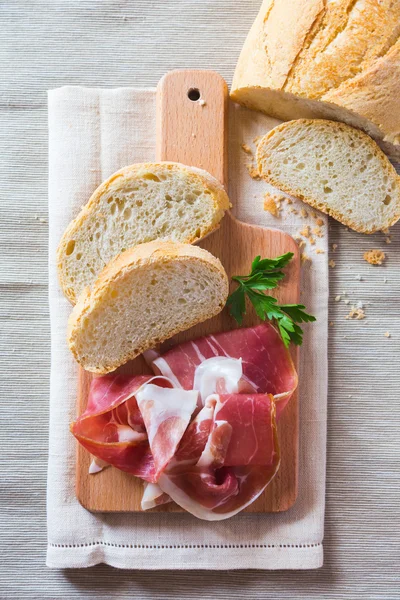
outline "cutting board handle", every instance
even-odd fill
[[[227,181],[227,144],[228,122],[228,89],[225,81],[217,72],[206,70],[176,70],[168,73],[161,79],[157,87],[157,99],[156,124],[157,132],[156,161],[173,161],[205,169],[225,185]]]

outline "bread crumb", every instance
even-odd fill
[[[319,218],[321,217],[316,217],[316,224],[319,226],[323,226],[325,224],[323,220],[324,219]]]
[[[253,155],[253,152],[249,145],[245,143],[242,143],[241,146],[242,150],[247,154],[249,155]]]
[[[298,235],[295,235],[293,236],[298,245],[299,249],[303,248],[306,244],[304,240]]]
[[[292,199],[288,197],[285,197],[286,203],[290,205],[291,204],[293,203]]]
[[[298,210],[297,210],[293,207],[289,207],[291,208],[287,211],[290,213],[294,214],[298,214]]]
[[[318,237],[322,238],[323,236],[324,238],[324,234],[320,227],[321,226],[317,226],[312,229],[312,233]]]
[[[350,300],[349,299],[345,299],[344,302],[347,306],[350,302]]]
[[[250,176],[251,177],[256,180],[258,180],[260,179],[260,175],[258,170],[254,163],[248,163],[247,162],[246,167]]]
[[[389,228],[384,228],[386,229],[382,229],[382,232],[386,235],[390,234],[389,233]]]
[[[302,253],[301,254],[301,262],[303,263],[307,261],[311,262],[311,258],[304,252]]]
[[[362,276],[359,274],[358,273],[355,277],[356,280],[361,281],[363,280]]]
[[[334,244],[336,243],[332,244],[332,249],[334,253],[338,247],[338,244]]]
[[[387,330],[384,334],[384,335],[386,338],[390,338],[391,336],[390,332],[388,331]]]
[[[357,308],[354,306],[352,306],[350,311],[348,315],[345,316],[345,319],[355,319],[356,321],[360,321],[365,318],[365,313],[362,308]]]
[[[306,209],[304,208],[302,208],[300,212],[301,216],[301,217],[306,218],[308,217],[308,213]]]
[[[311,245],[315,245],[316,241],[315,238],[311,237],[308,238]]]
[[[391,236],[390,237],[389,235],[385,237],[385,240],[386,244],[390,244],[392,243]]]
[[[331,259],[328,263],[329,267],[334,268],[336,265],[335,261]]]
[[[320,248],[316,248],[315,253],[318,254],[324,254],[325,252],[326,251]]]
[[[203,107],[207,104],[206,103],[204,99],[200,99],[199,101],[199,105]]]
[[[315,219],[319,218],[318,217],[317,213],[314,212],[316,211],[311,211],[311,216]]]
[[[384,276],[383,282],[386,283],[387,283],[388,279],[385,277]]]
[[[382,264],[386,257],[384,252],[378,249],[372,249],[372,250],[365,252],[363,256],[365,261],[372,265],[382,265]]]
[[[305,225],[303,229],[299,231],[299,234],[303,236],[304,237],[309,238],[310,236],[310,227],[309,225]]]
[[[352,306],[350,312],[345,317],[345,319],[349,319],[360,320],[366,318],[365,311],[361,308],[357,308],[356,306]]]
[[[47,223],[47,220],[44,218],[39,218],[39,220],[38,218],[39,222],[43,223]]]
[[[265,136],[256,136],[253,140],[253,141],[257,146],[261,138]]]
[[[275,202],[274,198],[272,197],[267,193],[264,196],[264,202],[263,207],[265,211],[267,211],[275,217],[279,217],[280,215],[280,208],[279,204]]]
[[[329,322],[329,326],[331,326],[331,327],[335,324],[332,322],[333,321]]]
[[[335,298],[335,302],[339,302],[341,300],[341,296],[339,295],[338,294]]]

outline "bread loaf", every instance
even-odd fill
[[[338,120],[363,129],[374,138],[383,142],[386,150],[397,155],[400,143],[400,1],[394,0],[264,0],[259,13],[247,37],[237,65],[230,94],[236,102],[284,120],[315,117]]]
[[[180,332],[219,313],[225,305],[228,294],[228,278],[219,260],[207,251],[199,247],[173,242],[155,241],[139,245],[121,254],[107,265],[91,288],[86,289],[73,309],[69,320],[68,337],[69,346],[77,361],[88,371],[103,374],[112,371],[144,351]]]
[[[229,206],[229,199],[222,185],[205,171],[175,163],[162,162],[137,164],[122,169],[107,179],[93,194],[88,203],[66,230],[58,248],[57,259],[60,283],[65,295],[74,304],[84,288],[91,285],[108,262],[120,253],[138,244],[158,239],[194,243],[218,227],[219,223]]]
[[[363,132],[344,124],[326,120],[295,120],[280,124],[260,140],[257,150],[257,163],[260,175],[273,185],[333,217],[354,230],[365,233],[370,233],[390,227],[400,218],[400,178],[386,156],[372,139]]]

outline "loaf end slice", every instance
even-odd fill
[[[368,2],[343,0],[332,2],[321,0],[264,0],[243,46],[234,74],[230,98],[246,107],[264,112],[270,116],[285,120],[304,118],[321,118],[343,122],[363,130],[377,140],[391,156],[398,158],[400,139],[400,112],[397,107],[400,90],[400,42],[399,38],[400,2]]]
[[[396,223],[400,217],[400,178],[386,156],[368,135],[346,124],[325,120],[301,119],[281,124],[272,130],[260,140],[257,151],[257,165],[261,176],[273,185],[329,215],[358,232],[369,233],[386,229]]]
[[[126,167],[109,177],[93,194],[88,203],[66,230],[59,245],[57,256],[59,278],[64,294],[74,304],[84,288],[91,285],[108,262],[120,253],[139,244],[158,239],[189,243],[194,243],[216,229],[225,212],[230,206],[228,197],[221,183],[205,171],[170,162],[136,164]]]
[[[121,254],[104,269],[92,287],[85,290],[74,307],[69,320],[68,335],[69,346],[74,356],[85,370],[104,375],[170,337],[218,314],[224,308],[228,294],[228,278],[219,260],[207,251],[199,247],[173,242],[154,241],[140,245]]]

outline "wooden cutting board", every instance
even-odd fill
[[[170,72],[161,80],[157,88],[157,144],[156,159],[175,161],[205,169],[227,186],[227,146],[228,90],[225,82],[216,72],[183,70]],[[278,288],[276,295],[281,303],[299,302],[300,261],[297,245],[290,236],[277,230],[263,228],[242,223],[227,213],[218,229],[199,244],[219,257],[229,276],[248,273],[254,256],[274,257],[289,251],[295,255],[289,266],[285,280]],[[140,504],[143,486],[139,479],[110,467],[95,475],[87,474],[91,459],[88,452],[78,444],[77,457],[77,498],[87,510],[104,512],[117,511],[141,512]],[[278,427],[281,451],[281,465],[278,473],[266,490],[246,511],[259,513],[285,511],[294,504],[297,494],[298,480],[298,397],[296,392],[284,412]],[[180,334],[162,345],[162,352],[177,343],[204,335],[234,328],[235,323],[225,308],[219,315]],[[89,384],[92,376],[81,369],[79,373],[78,414],[82,413],[86,407]],[[138,357],[123,367],[124,371],[136,374],[150,372],[142,358]],[[260,323],[253,309],[249,308],[243,326],[250,326]],[[152,510],[173,512],[182,510],[172,503]],[[296,348],[292,348],[292,355],[297,368],[298,353]],[[262,206],[260,197],[259,203],[261,212]]]

